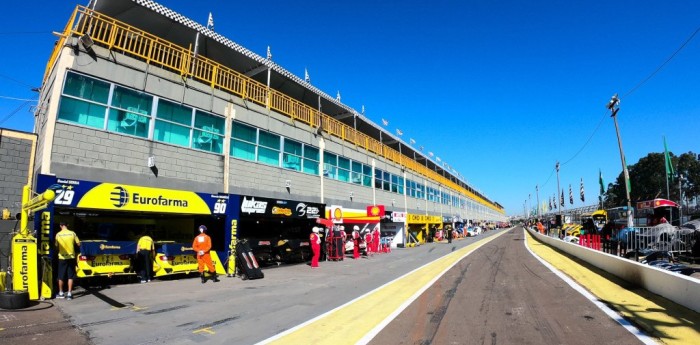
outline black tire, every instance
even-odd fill
[[[29,306],[29,295],[27,291],[2,291],[0,294],[0,309],[8,309],[10,310],[15,309],[20,309],[25,308]]]
[[[248,275],[244,273],[240,275],[241,279],[242,280],[248,280]]]

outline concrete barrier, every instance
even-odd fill
[[[700,280],[666,270],[647,265],[564,241],[541,234],[531,229],[527,229],[529,233],[540,241],[612,274],[630,283],[666,298],[697,312],[700,312]]]

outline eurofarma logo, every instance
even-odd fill
[[[110,199],[113,203],[114,206],[120,208],[128,204],[129,200],[129,195],[128,191],[120,186],[116,186],[113,190],[110,195],[111,195]]]
[[[111,198],[110,199],[116,207],[120,208],[125,206],[130,202],[135,205],[163,206],[174,207],[188,207],[188,201],[185,199],[178,199],[166,197],[162,195],[148,195],[142,192],[137,191],[137,192],[130,193],[124,188],[117,185],[111,193]]]

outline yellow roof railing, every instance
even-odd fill
[[[147,62],[178,73],[184,78],[192,78],[209,85],[271,109],[315,128],[319,126],[329,134],[356,145],[461,193],[483,205],[502,214],[504,210],[456,183],[382,143],[329,116],[278,91],[272,89],[232,69],[200,55],[194,56],[191,47],[183,48],[137,28],[82,6],[77,6],[59,39],[48,62],[44,78],[45,82],[66,39],[71,36],[81,36],[87,33],[94,43],[112,50],[117,50]]]

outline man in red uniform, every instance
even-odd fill
[[[199,230],[200,234],[196,236],[193,242],[193,250],[197,253],[198,269],[200,273],[201,281],[203,283],[205,283],[207,279],[204,272],[204,266],[206,265],[209,273],[213,276],[213,282],[219,282],[214,266],[211,260],[210,254],[211,246],[211,240],[209,236],[204,233],[207,229],[205,225],[200,225]]]
[[[311,264],[311,268],[319,268],[320,247],[321,241],[319,234],[319,227],[313,227],[312,232],[310,236],[311,249],[313,254]]]
[[[372,254],[373,250],[373,244],[372,235],[369,229],[365,229],[364,231],[363,229],[364,235],[365,247],[366,251],[366,255],[369,256]]]
[[[379,225],[376,225],[373,230],[372,232],[373,250],[375,252],[380,252],[380,244],[381,236],[380,232]]]
[[[360,256],[359,249],[360,239],[359,226],[355,225],[353,228],[352,236],[353,244],[354,244],[353,249],[353,258],[357,260]]]

